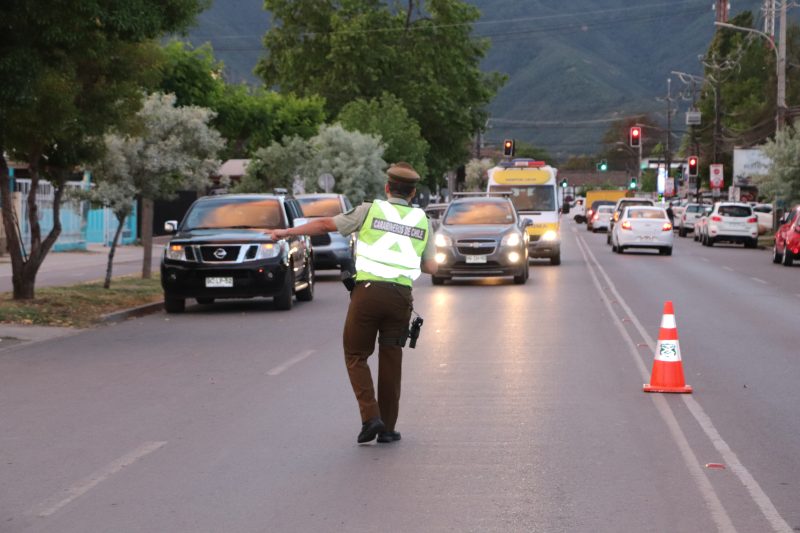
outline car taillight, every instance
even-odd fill
[[[624,230],[631,230],[632,228],[630,221],[626,221],[628,220],[622,222],[621,227]]]
[[[672,224],[667,222],[668,223],[664,223],[662,227],[662,231],[671,231],[673,228]]]
[[[597,221],[599,217],[598,214],[594,214],[592,217],[593,222],[594,221]]]
[[[588,217],[592,217],[593,213],[593,210],[591,209],[589,209],[588,213]]]
[[[747,220],[748,223],[757,223],[757,217],[752,217]]]
[[[711,217],[711,220],[717,222],[721,222],[722,220],[723,219],[719,216],[715,216],[717,215]]]

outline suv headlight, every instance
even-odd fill
[[[281,252],[282,246],[278,243],[267,243],[259,245],[258,251],[256,255],[256,259],[270,259],[278,256]]]
[[[165,257],[170,260],[181,261],[186,261],[185,246],[176,244],[169,244],[165,249]]]
[[[522,241],[518,233],[513,232],[504,236],[501,241],[501,246],[505,246],[514,247],[519,246]]]
[[[444,234],[438,233],[437,232],[434,242],[437,247],[447,247],[452,246],[452,239]]]
[[[553,230],[548,230],[542,235],[541,240],[546,241],[553,241],[557,240],[558,236],[557,232]]]

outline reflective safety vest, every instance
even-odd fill
[[[357,237],[356,254],[356,281],[372,280],[392,282],[412,287],[412,282],[421,275],[421,258],[427,242],[429,230],[427,217],[422,209],[403,205],[394,204],[387,201],[375,200],[371,207]]]

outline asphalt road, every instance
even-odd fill
[[[415,290],[416,308],[426,318],[418,349],[406,351],[398,443],[357,446],[358,410],[346,377],[340,345],[347,296],[334,275],[321,278],[314,302],[297,304],[291,312],[273,311],[270,301],[234,302],[208,307],[192,306],[181,316],[159,314],[51,341],[15,346],[0,352],[0,532],[280,531],[598,531],[789,531],[800,529],[800,444],[798,334],[800,269],[772,265],[767,251],[702,247],[688,239],[678,239],[674,255],[612,254],[603,235],[594,235],[569,222],[565,224],[562,266],[534,265],[527,286],[513,285],[510,280],[464,281],[434,288],[425,275]],[[674,301],[686,375],[695,392],[690,396],[644,394],[664,300]]]

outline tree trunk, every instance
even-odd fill
[[[151,278],[152,262],[153,219],[153,200],[148,198],[142,198],[141,220],[141,224],[143,252],[142,279],[147,279]]]
[[[23,245],[18,228],[17,214],[14,207],[13,196],[13,192],[11,189],[11,180],[8,170],[7,162],[3,154],[3,147],[0,145],[0,198],[3,222],[6,234],[7,244],[12,266],[12,283],[14,287],[14,294],[17,295],[17,285],[21,278],[13,275],[22,271],[25,265],[25,259],[23,255]]]
[[[117,214],[118,226],[111,244],[111,247],[109,253],[106,274],[104,284],[104,289],[109,289],[111,284],[113,261],[117,245],[124,226],[127,215],[124,214],[120,216]]]

